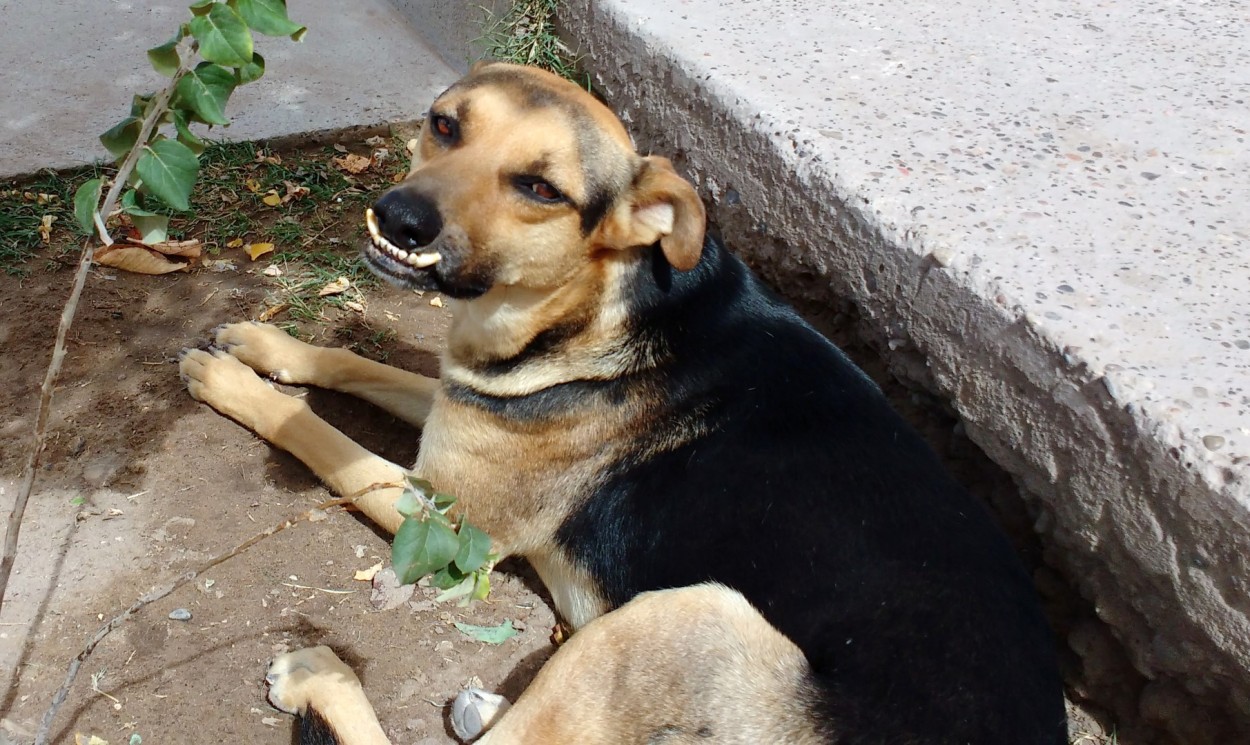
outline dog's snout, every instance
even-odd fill
[[[442,230],[442,221],[436,205],[427,197],[398,187],[384,194],[372,207],[378,223],[378,230],[385,238],[400,249],[410,251],[427,246],[434,241]]]

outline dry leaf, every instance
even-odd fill
[[[234,238],[226,243],[226,247],[231,249],[236,248],[242,247],[244,242],[242,238]]]
[[[262,185],[255,179],[247,179],[244,183],[245,188],[249,191],[253,193],[258,193]]]
[[[372,566],[362,570],[357,570],[354,574],[354,580],[360,581],[371,582],[376,574],[383,568],[383,562],[380,561]]]
[[[95,259],[96,263],[134,273],[154,275],[187,270],[189,263],[172,261],[162,254],[147,247],[132,245],[113,244],[112,246],[97,252]]]
[[[77,733],[75,735],[75,745],[109,745],[109,742],[95,735],[87,736]]]
[[[290,181],[284,180],[283,183],[286,189],[286,193],[282,196],[281,201],[284,204],[307,195],[310,193],[310,189],[305,186],[295,184]]]
[[[280,267],[275,264],[270,264],[263,270],[262,275],[270,277],[281,277],[283,273]]]
[[[327,284],[320,289],[318,293],[319,297],[341,294],[351,287],[351,282],[347,277],[343,276]]]
[[[233,271],[237,271],[237,266],[232,260],[224,259],[219,259],[207,262],[204,266],[210,271],[218,273]]]
[[[348,149],[343,145],[339,143],[335,143],[332,147],[336,152],[343,153],[347,153]]]
[[[406,149],[410,155],[415,155],[419,146],[419,139],[414,138],[407,141],[406,145]]]
[[[280,165],[282,162],[281,156],[277,154],[268,154],[262,150],[257,152],[254,162],[263,164]]]
[[[371,147],[377,147],[383,145],[386,141],[384,137],[378,135],[376,136],[370,137],[365,140],[365,144]]]
[[[400,316],[390,311],[383,310],[383,312],[386,317],[389,321],[395,322],[400,320]]]
[[[284,303],[280,303],[280,304],[268,307],[258,316],[257,320],[261,322],[268,322],[288,308],[290,304]]]
[[[351,154],[341,156],[330,159],[333,166],[354,175],[359,174],[367,170],[372,164],[372,159],[363,156]]]
[[[344,306],[353,311],[364,314],[366,308],[360,302],[352,300],[344,301]]]
[[[260,243],[253,243],[246,246],[245,250],[250,259],[254,261],[261,256],[274,251],[274,243],[262,242]]]
[[[266,205],[272,207],[278,206],[282,203],[282,199],[276,190],[271,190],[262,197],[262,202]]]
[[[41,239],[45,243],[49,243],[52,226],[53,222],[57,219],[55,215],[43,215],[38,229]]]
[[[440,296],[434,296],[429,302],[430,306],[438,307],[440,308],[445,306]]]
[[[180,256],[192,259],[198,258],[201,254],[201,245],[199,239],[191,239],[180,241],[167,241],[150,244],[146,244],[146,247],[166,255]]]

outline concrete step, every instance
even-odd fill
[[[51,0],[12,6],[0,35],[0,68],[7,70],[0,92],[0,179],[45,168],[58,169],[82,165],[107,157],[96,137],[127,115],[132,95],[156,90],[165,80],[150,69],[144,51],[165,41],[189,15],[186,2],[103,3],[96,0]],[[234,123],[211,131],[210,137],[232,140],[266,139],[421,118],[432,99],[459,76],[413,28],[397,6],[386,0],[303,0],[291,4],[291,17],[311,29],[302,44],[283,38],[257,37],[257,49],[266,59],[266,76],[234,93],[227,112]]]
[[[562,18],[608,101],[626,118],[643,148],[680,158],[680,169],[699,183],[731,245],[792,296],[853,299],[897,368],[939,391],[957,407],[971,436],[1033,494],[1038,526],[1051,552],[1125,642],[1138,669],[1154,681],[1143,702],[1187,697],[1250,719],[1250,259],[1250,218],[1242,203],[1250,190],[1250,42],[1244,34],[1245,11],[1238,3],[1004,3],[987,0],[885,4],[874,1],[569,0]]]

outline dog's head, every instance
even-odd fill
[[[418,289],[436,289],[454,298],[474,299],[500,287],[546,293],[577,281],[598,261],[657,243],[673,268],[689,271],[699,261],[705,228],[704,208],[692,186],[677,175],[665,158],[638,156],[619,120],[601,103],[576,85],[538,69],[495,63],[478,63],[470,74],[442,94],[430,108],[407,179],[384,194],[366,216],[372,240],[364,252],[373,269],[394,283]]]

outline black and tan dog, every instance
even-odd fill
[[[934,455],[857,368],[755,279],[742,263],[705,235],[705,211],[693,188],[663,158],[638,156],[620,122],[588,93],[540,70],[482,64],[433,103],[409,177],[381,197],[367,217],[372,239],[365,258],[378,273],[401,286],[439,290],[453,299],[454,316],[439,381],[367,361],[347,351],[307,346],[273,327],[244,323],[218,329],[213,350],[187,353],[181,367],[193,395],[299,458],[339,495],[359,495],[358,506],[392,533],[402,520],[393,507],[405,469],[371,454],[256,375],[354,393],[424,428],[415,473],[457,496],[501,554],[524,556],[534,565],[563,616],[577,631],[510,710],[489,694],[466,692],[452,707],[456,731],[492,743],[775,743],[1057,745],[1065,741],[1064,711],[1052,640],[1027,575],[984,509],[948,477]],[[270,671],[271,700],[333,743],[387,743],[355,676],[327,649],[284,655]]]

